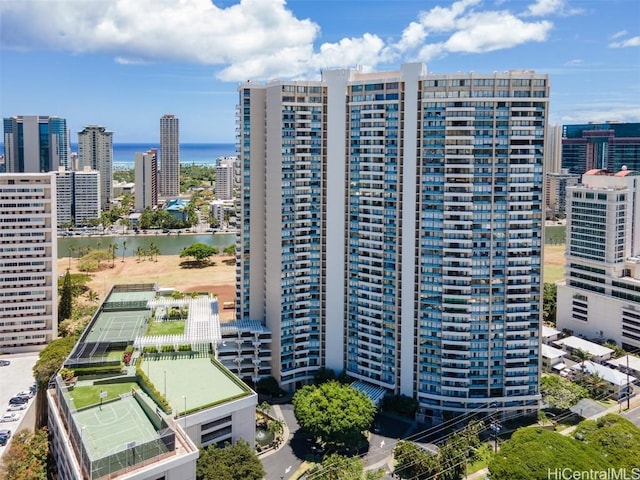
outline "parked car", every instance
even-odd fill
[[[21,404],[27,404],[29,399],[24,397],[14,396],[9,400],[9,404],[12,405]]]
[[[0,430],[0,446],[4,446],[10,438],[12,433],[11,430]]]
[[[16,394],[15,396],[24,397],[26,397],[30,399],[33,397],[33,392],[32,394],[31,390],[25,390]]]
[[[12,363],[10,361],[6,360],[0,360],[0,366],[8,366]]]
[[[17,421],[20,417],[18,414],[14,413],[6,413],[0,417],[0,422],[12,422]]]
[[[7,409],[8,412],[15,411],[19,411],[24,410],[28,407],[27,403],[23,403],[25,404],[19,404],[9,405],[9,407]]]

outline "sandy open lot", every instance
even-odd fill
[[[184,268],[181,264],[186,260],[176,255],[157,256],[157,261],[148,259],[140,260],[134,257],[117,258],[113,262],[103,262],[103,270],[91,274],[91,280],[88,284],[89,288],[97,292],[101,302],[112,285],[128,283],[157,283],[160,288],[171,287],[182,292],[209,292],[217,295],[220,305],[220,320],[232,320],[234,316],[234,309],[222,309],[223,302],[233,302],[235,298],[235,264],[233,256],[218,255],[211,257],[214,265],[201,268]],[[72,273],[78,273],[77,266],[77,259],[62,258],[58,260],[58,272],[62,275],[70,265]]]

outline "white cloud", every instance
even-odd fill
[[[523,17],[531,16],[542,17],[551,15],[568,16],[580,14],[584,11],[578,8],[568,8],[565,0],[537,0],[532,4],[530,4],[522,15]]]
[[[570,124],[576,124],[592,122],[600,123],[611,122],[636,122],[640,121],[640,106],[636,106],[625,104],[595,104],[582,107],[574,108],[569,112],[560,115],[561,123]]]
[[[517,45],[529,42],[540,42],[545,40],[553,24],[548,21],[544,21],[529,23],[523,21],[508,12],[484,12],[472,15],[459,21],[458,26],[459,30],[452,35],[446,42],[446,49],[451,52],[470,52],[475,53],[492,51],[499,49],[511,48]]]
[[[59,50],[77,54],[97,53],[111,56],[121,64],[139,64],[161,62],[195,63],[215,66],[220,69],[217,75],[221,80],[234,81],[250,79],[289,78],[317,75],[320,69],[359,66],[365,71],[392,61],[427,60],[450,53],[477,53],[510,48],[526,43],[545,41],[553,25],[548,21],[527,22],[507,10],[481,9],[481,0],[458,0],[446,6],[437,6],[418,14],[415,21],[409,23],[395,39],[385,40],[372,32],[319,45],[320,26],[311,19],[297,19],[284,0],[243,0],[229,7],[218,7],[209,0],[122,0],[82,1],[72,0],[0,1],[0,39],[2,48]],[[561,0],[540,0],[529,8],[540,13],[560,8]]]
[[[627,30],[621,30],[612,35],[611,35],[610,39],[613,40],[627,35]]]
[[[582,66],[584,63],[585,62],[581,59],[573,59],[566,62],[565,62],[564,66]]]
[[[635,36],[628,39],[617,42],[613,42],[609,44],[610,49],[611,48],[619,48],[636,47],[640,47],[640,36]]]

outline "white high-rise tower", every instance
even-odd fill
[[[113,196],[113,132],[107,131],[104,127],[96,125],[90,125],[85,127],[82,131],[78,132],[78,171],[84,171],[87,167],[92,170],[97,170],[100,174],[100,198],[102,210],[108,210]]]

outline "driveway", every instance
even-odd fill
[[[265,480],[288,480],[296,471],[306,458],[313,458],[317,461],[321,461],[321,452],[317,451],[315,443],[300,428],[293,413],[293,406],[289,404],[282,404],[280,409],[290,432],[289,441],[279,450],[261,459],[266,473]],[[365,468],[370,469],[384,468],[398,440],[406,436],[412,427],[412,423],[407,420],[387,416],[383,414],[378,414],[374,422],[380,426],[380,432],[371,434],[369,448],[364,457]]]

